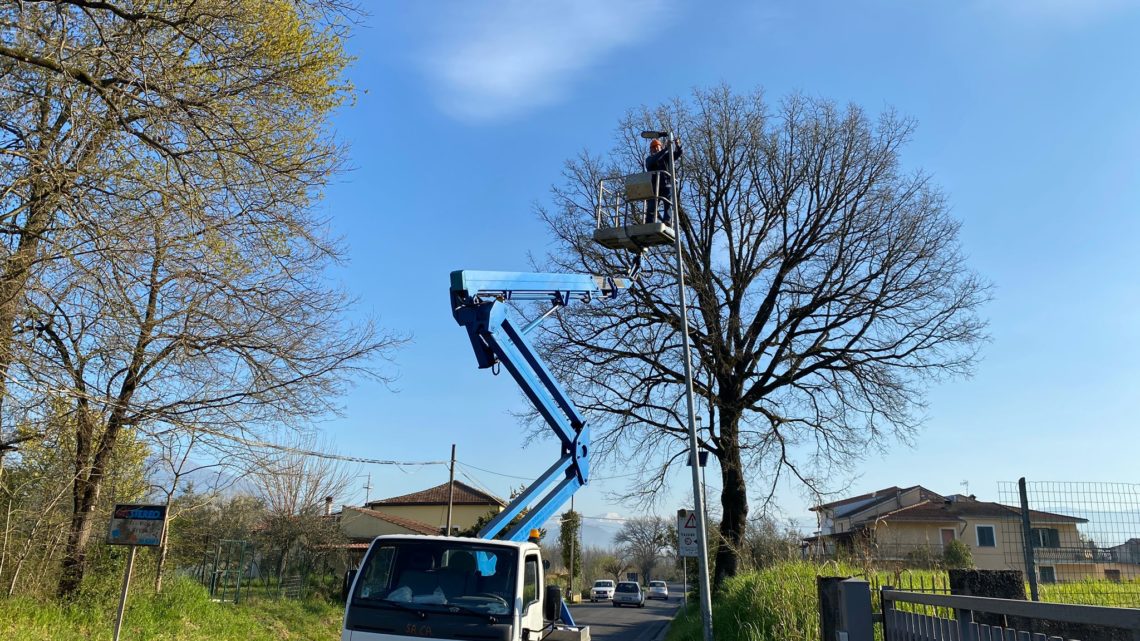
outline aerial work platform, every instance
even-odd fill
[[[665,186],[672,179],[668,172],[658,171],[633,174],[599,180],[596,207],[596,228],[593,235],[594,240],[607,249],[624,249],[638,253],[649,247],[674,244],[676,240],[674,228],[661,220],[662,214],[667,211],[675,218],[677,209],[666,195],[670,192]]]

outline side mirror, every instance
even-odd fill
[[[551,562],[547,559],[543,559],[542,563],[544,571],[548,571],[550,568]]]
[[[345,572],[342,588],[342,601],[347,601],[353,584],[357,575],[358,571],[357,569],[351,569]]]
[[[547,585],[545,592],[545,596],[543,604],[543,616],[545,620],[553,622],[558,621],[561,615],[563,601],[561,589],[558,585]]]

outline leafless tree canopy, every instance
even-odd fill
[[[624,553],[629,562],[639,570],[643,581],[650,580],[658,559],[669,544],[669,523],[663,518],[656,516],[648,516],[631,519],[625,522],[615,536],[614,541]]]
[[[958,243],[959,223],[950,216],[946,199],[925,173],[903,170],[899,153],[914,131],[914,123],[889,111],[874,117],[855,107],[794,95],[772,106],[759,93],[742,95],[721,86],[657,108],[630,114],[618,124],[619,146],[601,157],[585,153],[567,164],[564,183],[554,188],[554,206],[539,212],[559,242],[544,266],[558,270],[604,274],[625,273],[632,255],[604,250],[589,240],[594,221],[593,200],[598,178],[637,172],[645,152],[638,131],[665,127],[675,132],[685,146],[680,172],[683,211],[679,226],[686,266],[698,412],[704,419],[700,442],[718,458],[723,483],[721,533],[728,543],[717,556],[717,580],[735,573],[747,519],[749,490],[770,498],[780,474],[788,471],[812,489],[821,489],[835,470],[850,467],[866,450],[909,438],[921,423],[924,392],[932,382],[969,373],[986,328],[977,312],[988,296],[988,286],[967,267]],[[646,497],[661,489],[671,465],[685,463],[683,380],[673,247],[649,251],[651,269],[619,300],[567,310],[545,328],[541,343],[563,379],[597,426],[595,453],[614,461],[637,461],[647,471],[631,494]]]

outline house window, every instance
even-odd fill
[[[1031,528],[1031,542],[1033,547],[1038,548],[1060,548],[1058,529],[1053,528]]]
[[[976,525],[976,538],[978,547],[996,547],[995,527],[992,525]]]
[[[1041,566],[1039,569],[1040,582],[1048,584],[1056,583],[1055,567],[1050,566]]]
[[[956,536],[956,531],[952,528],[943,528],[940,530],[941,540],[943,546],[947,545],[951,542],[955,540]]]

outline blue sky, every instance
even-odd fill
[[[903,162],[930,172],[949,195],[972,266],[996,285],[994,301],[984,310],[993,335],[973,378],[932,389],[926,426],[911,449],[900,445],[859,465],[857,479],[833,479],[836,490],[852,481],[851,492],[918,483],[949,494],[964,480],[979,498],[997,499],[997,482],[1017,479],[1137,481],[1135,421],[1140,384],[1140,254],[1140,180],[1140,3],[1109,0],[810,1],[708,2],[580,0],[569,4],[540,1],[376,3],[348,46],[358,60],[348,74],[361,93],[333,122],[338,135],[350,144],[353,171],[337,180],[321,206],[350,247],[351,263],[336,275],[385,326],[414,333],[414,343],[397,355],[401,377],[393,389],[362,383],[345,399],[344,415],[321,425],[333,448],[362,457],[409,460],[445,459],[454,441],[461,461],[505,476],[467,469],[477,482],[501,494],[540,473],[558,454],[553,442],[524,446],[523,431],[509,412],[522,402],[510,378],[477,370],[464,334],[448,313],[447,276],[453,269],[527,270],[527,254],[543,252],[551,242],[532,210],[545,200],[565,161],[583,149],[606,150],[624,111],[725,81],[741,92],[763,87],[772,100],[794,91],[860,104],[872,112],[891,106],[920,123]],[[446,481],[445,468],[371,468],[374,497],[404,493]],[[577,495],[579,509],[589,516],[634,514],[607,495],[624,489],[623,470],[609,469]],[[784,513],[811,529],[803,493],[789,485],[778,496]],[[680,473],[659,512],[667,515],[684,501],[687,477]],[[710,490],[720,487],[709,469]]]

